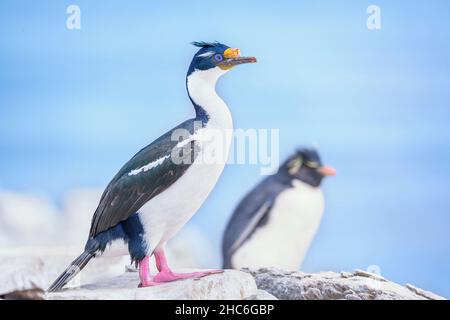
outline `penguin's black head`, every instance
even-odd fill
[[[197,70],[204,71],[215,68],[219,68],[224,71],[227,71],[237,65],[256,62],[256,58],[252,57],[240,57],[240,50],[236,48],[231,48],[221,43],[217,42],[207,43],[209,42],[192,42],[193,45],[200,48],[194,57],[189,68],[188,75]]]
[[[298,179],[314,187],[320,186],[323,178],[327,176],[335,176],[337,171],[333,168],[322,164],[319,154],[316,150],[303,148],[299,150],[286,161],[282,166],[280,172],[285,175],[288,175],[292,179]]]

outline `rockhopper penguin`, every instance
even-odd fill
[[[320,187],[322,180],[325,176],[333,176],[337,173],[334,168],[323,166],[317,151],[309,149],[300,149],[282,164],[277,174],[267,177],[243,198],[233,213],[224,233],[222,249],[223,257],[223,267],[239,269],[245,267],[275,267],[287,270],[298,270],[314,236],[320,224],[324,208],[324,198]]]
[[[196,116],[172,129],[144,148],[125,164],[107,186],[92,219],[91,227],[85,250],[48,289],[49,293],[61,289],[93,258],[106,252],[113,242],[122,246],[139,268],[140,286],[145,287],[180,279],[201,277],[218,271],[211,271],[177,274],[169,268],[164,252],[166,242],[174,236],[201,206],[217,182],[223,170],[225,161],[204,161],[205,158],[211,159],[211,155],[219,153],[226,159],[230,148],[231,137],[228,133],[233,129],[231,114],[225,102],[217,95],[215,88],[217,80],[230,69],[237,65],[257,62],[255,57],[242,57],[239,50],[220,43],[193,42],[199,49],[192,60],[187,75],[186,84],[189,97],[195,109]],[[156,266],[159,272],[153,277],[149,271],[149,258],[155,256]],[[224,139],[203,139],[210,131],[223,133]]]

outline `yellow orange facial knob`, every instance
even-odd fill
[[[229,58],[235,58],[240,56],[240,49],[236,48],[229,48],[225,50],[223,56],[228,59]]]

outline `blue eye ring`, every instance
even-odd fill
[[[214,60],[218,62],[224,61],[223,60],[223,56],[220,54],[215,54],[214,56]]]

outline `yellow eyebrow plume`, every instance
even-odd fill
[[[223,56],[228,59],[229,58],[235,58],[240,56],[240,49],[236,48],[229,48],[225,50]]]

